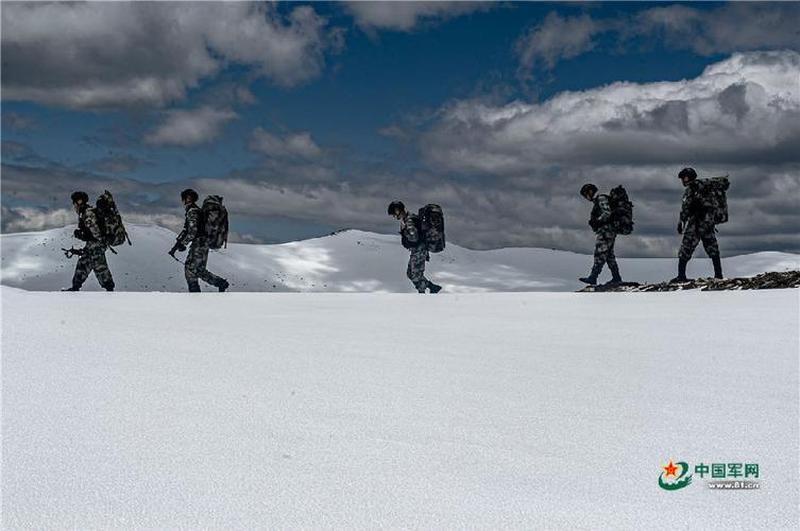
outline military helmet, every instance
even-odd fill
[[[584,197],[588,197],[587,196],[591,191],[592,195],[598,191],[598,187],[591,183],[587,183],[582,186],[580,190],[580,195]]]
[[[71,194],[71,199],[73,204],[81,201],[83,204],[87,204],[89,200],[87,193],[82,191],[76,191]]]
[[[405,206],[403,202],[398,200],[395,200],[390,203],[387,210],[389,215],[394,215],[396,210],[405,211]]]
[[[188,198],[191,198],[192,203],[197,201],[199,197],[198,193],[194,190],[190,188],[186,188],[188,189],[183,190],[180,195],[182,201],[184,201]]]
[[[687,167],[681,170],[678,175],[679,178],[682,179],[685,177],[688,177],[690,181],[694,180],[697,178],[697,174],[695,170],[693,168]]]

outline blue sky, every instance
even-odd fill
[[[80,183],[93,195],[110,185],[134,220],[176,228],[180,215],[173,197],[184,185],[228,197],[236,237],[244,241],[282,241],[318,235],[343,227],[392,232],[382,204],[398,196],[412,205],[431,200],[445,205],[454,241],[479,248],[529,244],[587,251],[591,237],[585,229],[586,208],[574,195],[576,182],[595,179],[602,188],[621,182],[639,192],[642,230],[628,240],[630,254],[670,255],[678,244],[669,232],[681,192],[672,177],[684,165],[742,175],[741,191],[758,190],[756,203],[741,195],[743,213],[734,223],[728,253],[768,249],[798,251],[797,220],[786,201],[786,183],[796,192],[798,156],[786,155],[798,144],[792,128],[776,131],[774,142],[742,155],[754,143],[745,137],[724,145],[728,134],[727,105],[740,105],[754,136],[765,124],[779,128],[757,86],[783,105],[779,117],[796,112],[798,35],[791,22],[800,12],[795,4],[537,3],[443,3],[436,4],[298,3],[271,5],[160,4],[145,6],[88,4],[43,6],[3,3],[3,231],[35,230],[70,222],[68,190]],[[642,127],[667,147],[671,156],[618,148],[630,143],[619,130],[641,139]],[[593,131],[579,124],[597,119],[582,97],[614,102]],[[573,151],[580,161],[547,153],[571,153],[570,139],[592,134],[590,143]],[[536,128],[536,117],[553,113],[553,134]],[[725,84],[703,92],[721,76],[705,79],[708,68],[725,70]],[[716,97],[720,122],[707,115],[702,101]],[[767,234],[759,239],[753,226],[761,207],[770,212],[770,220],[755,225]],[[621,81],[632,82],[630,105],[625,91],[603,89]],[[767,76],[760,65],[775,63],[782,77]],[[524,143],[536,146],[559,141],[534,157]],[[576,107],[567,121],[557,101]],[[771,192],[753,179],[766,174]],[[168,21],[185,21],[173,36]],[[42,198],[39,185],[54,190]],[[528,205],[520,200],[528,190],[532,195]],[[746,19],[753,26],[736,29]]]

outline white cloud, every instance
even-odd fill
[[[733,2],[711,10],[702,10],[682,5],[674,5],[651,8],[640,13],[626,27],[625,32],[634,35],[644,35],[663,40],[667,46],[679,49],[690,49],[699,54],[708,55],[746,50],[791,48],[796,49],[800,46],[800,33],[797,29],[800,18],[800,7],[797,3],[755,2]]]
[[[197,109],[168,111],[164,122],[145,136],[145,143],[157,145],[190,146],[206,143],[218,137],[224,125],[237,117],[236,113],[230,110],[220,110],[209,107],[201,107]]]
[[[384,30],[408,32],[413,30],[423,23],[455,17],[481,10],[489,9],[491,4],[484,2],[438,1],[354,1],[346,3],[347,8],[353,15],[358,26],[369,32],[376,30]]]
[[[520,65],[523,69],[529,70],[538,62],[544,63],[548,68],[552,68],[559,60],[572,58],[590,50],[595,46],[593,38],[596,34],[606,30],[606,25],[596,21],[587,15],[576,17],[562,17],[555,12],[550,12],[542,22],[529,30],[516,41],[515,50],[519,57]]]
[[[327,21],[308,6],[296,6],[284,18],[273,4],[234,2],[132,2],[31,3],[4,3],[2,11],[3,98],[13,100],[25,100],[77,108],[141,104],[162,105],[184,97],[188,88],[196,87],[200,80],[214,76],[227,65],[234,63],[250,66],[256,74],[282,86],[294,86],[318,76],[324,65],[326,53],[341,48],[342,30],[328,28]]]
[[[250,142],[250,149],[273,158],[289,158],[312,159],[318,158],[322,155],[322,151],[319,147],[313,140],[308,132],[293,133],[282,137],[277,135],[272,134],[259,127],[253,131]]]
[[[598,164],[723,161],[733,164],[751,161],[768,163],[798,161],[800,136],[800,54],[790,51],[735,54],[728,59],[710,66],[697,78],[683,81],[640,84],[621,82],[585,91],[561,93],[542,103],[513,102],[497,106],[474,100],[457,101],[441,109],[439,121],[421,140],[421,147],[427,159],[437,167],[449,170],[499,175],[510,175],[546,165]]]
[[[530,77],[532,69],[537,66],[552,69],[559,61],[576,57],[598,47],[596,37],[603,33],[610,33],[616,38],[615,51],[622,54],[629,48],[638,49],[656,43],[670,49],[687,49],[701,55],[763,50],[800,49],[800,34],[797,30],[797,22],[800,17],[800,4],[789,2],[731,2],[709,9],[698,9],[686,5],[676,4],[645,9],[634,14],[613,18],[594,18],[587,14],[573,17],[563,17],[556,12],[549,13],[542,22],[526,31],[515,43],[515,51],[519,58],[520,70],[524,77]]]
[[[2,226],[3,232],[13,233],[18,232],[38,231],[58,227],[62,227],[69,224],[76,223],[76,217],[75,212],[67,209],[54,209],[52,210],[29,207],[8,207],[2,206]]]

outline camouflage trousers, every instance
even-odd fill
[[[705,250],[709,258],[719,257],[720,253],[718,244],[715,233],[715,225],[707,223],[699,223],[690,221],[684,229],[683,236],[678,256],[682,259],[686,261],[690,260],[699,242],[702,241]]]
[[[608,264],[609,269],[613,272],[618,271],[618,267],[614,250],[615,241],[617,234],[611,227],[601,227],[596,233],[596,242],[594,254],[593,274],[597,275],[601,272],[604,265]]]
[[[426,263],[428,256],[428,249],[424,246],[420,246],[411,250],[407,270],[407,276],[414,285],[418,292],[423,293],[428,286],[429,282],[424,275]]]
[[[72,281],[73,287],[80,288],[89,276],[90,272],[94,271],[96,278],[102,287],[108,289],[113,289],[115,285],[114,281],[108,266],[105,254],[106,249],[105,245],[95,242],[87,242],[83,249],[83,253],[78,259]]]
[[[214,286],[219,287],[224,281],[224,279],[208,271],[207,264],[209,252],[209,247],[206,242],[199,240],[194,240],[191,244],[188,254],[185,261],[185,275],[190,291],[199,291],[199,287],[198,278]]]

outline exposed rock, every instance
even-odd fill
[[[716,279],[712,278],[704,278],[692,279],[686,282],[678,283],[665,282],[654,284],[640,284],[633,282],[626,282],[618,284],[611,283],[594,286],[589,286],[577,291],[582,292],[654,292],[687,290],[698,289],[702,291],[739,290],[775,289],[786,288],[800,288],[800,270],[781,272],[769,272],[750,277]]]

